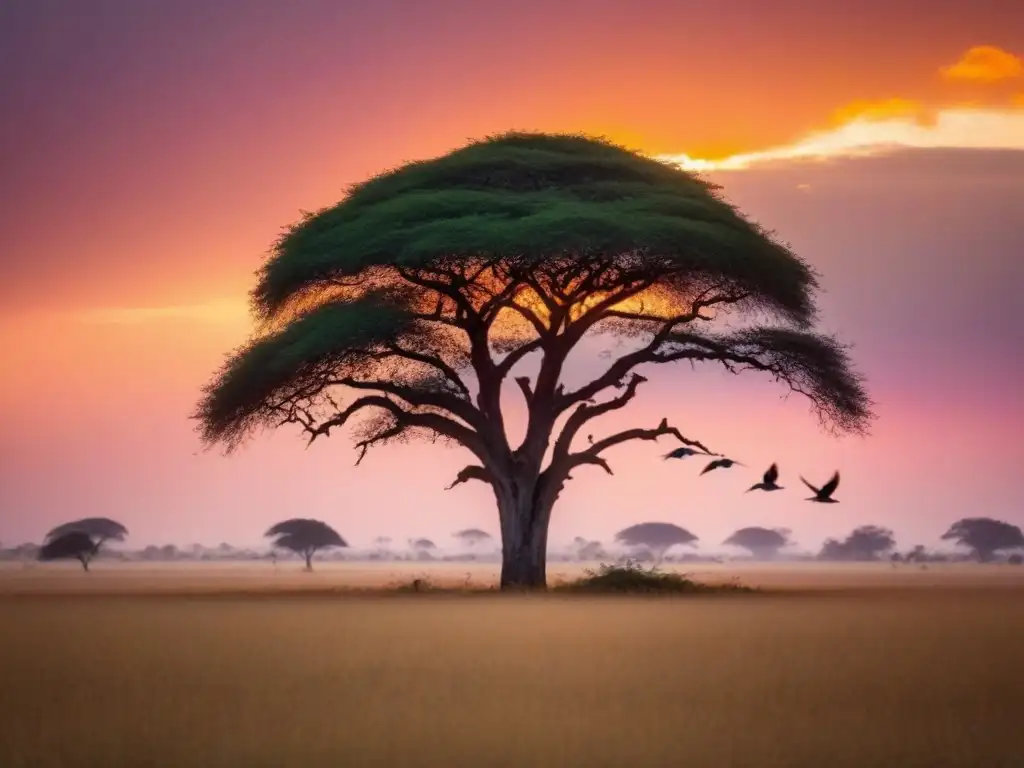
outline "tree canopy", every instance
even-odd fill
[[[40,549],[37,556],[40,561],[49,561],[63,559],[78,559],[84,570],[88,571],[90,562],[97,552],[99,545],[86,532],[79,530],[69,530],[54,536],[48,537],[46,542]]]
[[[978,559],[984,562],[990,561],[998,550],[1017,548],[1024,548],[1024,534],[1019,527],[1006,522],[989,518],[978,517],[976,518],[965,518],[955,522],[942,537],[943,540],[951,540],[973,551]]]
[[[860,561],[874,561],[892,550],[896,544],[892,531],[883,527],[872,525],[865,525],[857,528],[842,541],[834,539],[827,539],[824,543],[819,558],[825,560]]]
[[[477,546],[489,541],[493,538],[490,534],[482,530],[474,528],[459,530],[451,535],[466,546]]]
[[[687,530],[671,523],[659,522],[644,522],[626,528],[618,532],[615,537],[616,541],[624,545],[632,547],[644,547],[651,551],[659,562],[671,547],[678,545],[691,545],[699,538]]]
[[[101,543],[106,540],[123,541],[128,532],[125,526],[118,522],[104,517],[90,517],[69,522],[59,525],[47,533],[46,539],[53,539],[71,532],[81,532]]]
[[[789,531],[785,529],[769,529],[761,527],[747,527],[738,530],[723,542],[726,545],[735,546],[749,550],[754,557],[774,557],[778,550],[789,544]]]
[[[294,518],[277,523],[266,532],[266,537],[275,537],[273,546],[293,551],[303,556],[308,570],[312,570],[312,557],[320,549],[332,547],[347,547],[345,540],[329,525],[319,520],[303,518]]]
[[[680,361],[714,361],[733,371],[760,370],[807,396],[825,425],[836,431],[864,432],[870,418],[870,400],[841,343],[815,330],[817,277],[808,264],[763,228],[745,218],[705,180],[602,140],[582,136],[511,133],[472,143],[439,158],[408,164],[351,187],[342,202],[306,215],[278,238],[251,294],[259,329],[253,339],[231,356],[207,387],[196,412],[203,441],[233,449],[257,429],[292,424],[302,429],[310,442],[352,425],[360,460],[370,447],[424,436],[461,445],[475,457],[449,487],[474,480],[491,484],[497,500],[504,552],[502,584],[543,584],[543,554],[551,508],[574,469],[590,465],[612,472],[605,452],[628,441],[672,437],[680,443],[708,450],[669,422],[607,435],[577,450],[576,437],[584,425],[631,402],[645,379],[636,368]],[[635,345],[589,383],[570,390],[561,379],[569,353],[586,337],[603,335]],[[529,411],[523,442],[510,442],[502,409],[503,383],[514,380]],[[752,323],[727,328],[717,321],[729,315],[746,315]],[[533,375],[513,374],[529,357]]]

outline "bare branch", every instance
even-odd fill
[[[541,348],[542,344],[542,340],[537,338],[513,350],[506,355],[496,367],[497,375],[503,380],[516,364],[527,355]]]
[[[647,345],[620,358],[607,369],[605,373],[579,389],[563,396],[556,405],[559,413],[577,403],[589,400],[606,388],[613,386],[637,366],[646,363],[668,362],[659,358],[658,351],[667,341],[671,340],[675,328],[703,317],[700,310],[716,305],[737,303],[747,298],[747,294],[719,294],[709,295],[706,290],[701,296],[694,300],[689,311],[664,321],[662,326]]]
[[[469,401],[449,393],[423,390],[415,387],[403,385],[392,381],[365,380],[347,377],[330,381],[335,385],[344,386],[359,390],[371,390],[389,394],[406,401],[412,406],[434,408],[444,411],[462,420],[473,428],[479,428],[482,422],[481,414]]]
[[[586,450],[569,455],[551,467],[558,466],[561,473],[566,474],[577,466],[588,464],[598,465],[608,470],[600,454],[609,448],[634,440],[654,441],[663,436],[673,436],[683,444],[691,447],[698,448],[706,453],[713,453],[699,441],[689,439],[682,434],[678,428],[670,426],[667,419],[663,419],[661,423],[655,429],[645,429],[637,428],[623,431],[596,442]]]
[[[474,480],[488,483],[492,482],[490,473],[483,467],[478,465],[469,465],[462,470],[457,474],[456,479],[444,490],[450,490],[456,486]]]
[[[524,376],[516,377],[515,381],[523,393],[526,402],[529,407],[533,399],[533,393],[531,389],[529,377]]]
[[[630,402],[635,396],[639,385],[647,381],[642,375],[634,373],[622,394],[604,403],[595,405],[583,404],[570,415],[567,421],[555,443],[554,457],[566,456],[570,451],[572,442],[580,429],[587,423],[600,416],[622,408]]]
[[[362,450],[363,456],[371,444],[396,436],[407,428],[421,428],[454,440],[468,449],[484,461],[489,457],[484,443],[475,431],[451,419],[436,413],[410,411],[384,395],[365,395],[334,416],[319,424],[309,423],[303,424],[305,431],[310,435],[309,444],[321,435],[328,436],[332,428],[344,426],[356,413],[367,408],[378,408],[388,411],[395,420],[395,424],[383,433],[374,436],[357,444]]]

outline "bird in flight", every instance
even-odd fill
[[[700,474],[702,475],[715,469],[720,468],[729,468],[734,465],[744,466],[742,463],[728,458],[721,458],[712,461],[704,468]]]
[[[750,487],[747,492],[756,490],[773,491],[782,489],[783,487],[777,484],[779,473],[777,464],[773,463],[768,470],[763,474],[763,481]]]
[[[696,455],[717,455],[697,450],[686,446],[682,446],[664,455],[663,459],[681,459]]]
[[[839,472],[837,470],[830,480],[820,488],[814,486],[801,476],[800,479],[810,489],[816,495],[805,500],[822,503],[838,503],[838,500],[833,499],[832,495],[836,490],[839,484],[840,478]]]

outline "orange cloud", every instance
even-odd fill
[[[836,124],[844,124],[857,120],[878,120],[894,118],[917,119],[925,117],[925,109],[921,104],[915,101],[899,98],[892,98],[879,102],[857,101],[835,111],[833,117]]]
[[[948,79],[992,82],[1024,76],[1024,62],[1017,56],[995,46],[975,46],[966,51],[956,63],[941,69],[941,74]]]
[[[917,116],[858,117],[830,129],[809,133],[790,144],[754,152],[739,154],[720,160],[697,159],[684,155],[662,155],[658,158],[690,171],[738,170],[767,163],[815,160],[877,154],[901,148],[940,149],[1003,149],[1024,150],[1024,107],[996,108],[960,107],[937,109],[924,122]]]

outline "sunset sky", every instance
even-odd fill
[[[436,156],[475,138],[511,129],[596,133],[708,174],[740,208],[775,232],[823,273],[823,326],[850,342],[879,407],[871,437],[835,439],[823,433],[803,402],[767,379],[679,367],[655,370],[632,407],[601,427],[653,426],[666,415],[688,433],[752,466],[697,478],[698,464],[660,461],[670,442],[627,444],[608,456],[617,475],[580,471],[555,510],[551,539],[563,543],[577,534],[607,540],[625,525],[650,519],[679,522],[711,549],[741,525],[788,526],[803,549],[866,522],[891,526],[902,546],[930,544],[958,517],[989,514],[1024,526],[1024,493],[1019,482],[1024,414],[1024,2],[870,0],[845,5],[797,0],[712,2],[566,2],[250,0],[16,0],[0,4],[0,272],[0,542],[38,541],[55,523],[88,515],[114,516],[129,527],[131,544],[256,543],[268,525],[283,517],[312,516],[329,521],[356,546],[381,535],[435,537],[470,525],[498,532],[493,500],[482,486],[442,490],[467,461],[458,450],[419,445],[379,448],[358,468],[347,436],[306,448],[294,432],[261,436],[231,458],[201,450],[189,418],[204,381],[251,330],[245,299],[255,271],[282,226],[343,196],[346,185],[406,161]],[[823,482],[836,467],[844,472],[836,506],[808,505],[797,474]],[[741,494],[776,459],[787,491],[758,498]],[[604,366],[595,354],[579,356],[573,379]]]

